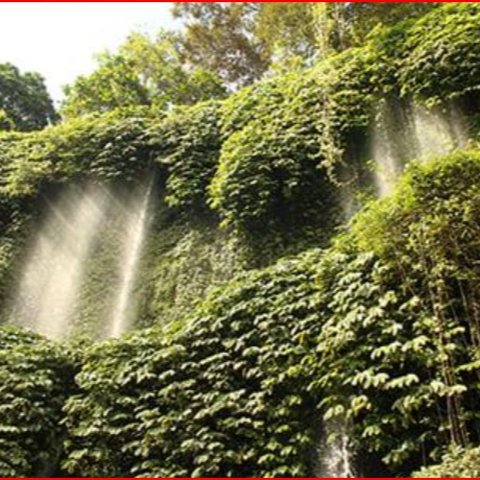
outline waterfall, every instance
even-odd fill
[[[446,112],[437,111],[414,105],[412,108],[412,117],[413,129],[415,137],[413,142],[416,146],[415,157],[419,160],[424,161],[437,156],[443,155],[456,148],[465,146],[468,142],[468,137],[464,124],[462,115],[457,110],[452,107]]]
[[[384,99],[377,106],[371,141],[371,153],[375,166],[375,183],[378,195],[382,197],[390,194],[406,164],[412,160],[426,161],[437,156],[443,155],[457,148],[465,146],[468,142],[468,133],[463,116],[454,105],[450,105],[443,110],[438,109],[428,109],[415,104],[405,105],[396,104],[389,102]]]
[[[340,205],[342,211],[343,217],[345,222],[349,222],[359,209],[359,205],[353,189],[351,185],[347,184],[342,187],[339,193]]]
[[[324,434],[317,452],[317,465],[315,475],[318,478],[354,478],[355,476],[352,464],[352,455],[349,446],[349,439],[346,425],[344,421],[338,420],[333,421],[331,420],[326,422],[324,429]]]
[[[373,156],[375,164],[375,184],[379,197],[388,196],[392,191],[400,171],[400,166],[396,158],[392,153],[389,147],[389,143],[382,141],[384,140],[374,139],[374,145]]]
[[[66,190],[56,201],[48,203],[46,218],[27,253],[14,298],[11,314],[11,322],[31,328],[37,332],[55,339],[63,338],[68,335],[75,309],[77,297],[83,278],[85,266],[101,222],[105,215],[108,202],[106,192],[102,188],[90,186],[85,188],[73,187]]]
[[[59,339],[79,334],[95,338],[119,336],[131,326],[136,312],[135,284],[145,238],[149,221],[149,206],[153,188],[153,180],[148,186],[144,184],[130,192],[124,190],[116,191],[99,186],[70,186],[53,200],[46,199],[46,210],[43,221],[27,247],[25,257],[9,310],[11,323],[27,327],[50,338]],[[90,284],[95,285],[93,290],[88,288]]]
[[[379,196],[383,197],[390,194],[396,182],[397,177],[403,168],[403,164],[398,154],[398,139],[397,135],[398,129],[398,120],[393,113],[395,113],[386,100],[380,102],[377,108],[371,142],[372,155],[375,166],[375,185]]]
[[[118,291],[114,304],[111,321],[111,325],[109,336],[114,337],[118,337],[127,330],[134,318],[135,312],[135,301],[132,299],[133,295],[139,262],[141,258],[142,248],[148,228],[148,215],[150,200],[153,189],[153,182],[152,180],[140,199],[134,199],[131,206],[127,207],[126,230],[126,234],[123,245],[120,261],[120,279]]]

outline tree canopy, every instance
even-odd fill
[[[10,63],[0,64],[0,130],[13,130],[30,131],[42,128],[55,121],[56,117],[54,106],[46,87],[42,76],[35,72],[29,72],[21,73],[19,69]]]
[[[90,75],[78,77],[76,81],[65,89],[66,97],[62,107],[62,113],[67,117],[86,113],[108,111],[116,108],[143,105],[152,105],[162,110],[173,104],[191,104],[211,98],[223,97],[226,90],[218,76],[200,67],[189,67],[183,63],[178,46],[179,38],[178,34],[161,30],[155,38],[151,38],[144,34],[134,33],[120,47],[117,52],[105,52],[98,56],[98,68]]]
[[[180,42],[185,56],[192,64],[197,64],[216,73],[226,81],[238,85],[245,85],[254,82],[270,71],[278,71],[277,65],[281,64],[288,69],[294,64],[310,65],[316,58],[325,56],[332,51],[338,51],[364,43],[369,33],[378,25],[391,25],[405,19],[414,18],[426,13],[438,5],[429,3],[407,4],[350,3],[278,2],[267,3],[257,2],[223,3],[217,2],[207,3],[190,2],[174,4],[173,14],[185,22],[185,32]]]
[[[89,75],[79,77],[65,89],[66,97],[62,109],[63,116],[69,117],[87,113],[108,111],[120,107],[151,105],[164,111],[174,104],[183,105],[224,96],[226,92],[255,82],[261,78],[312,65],[318,60],[336,52],[365,43],[371,31],[378,25],[390,25],[402,20],[419,16],[436,7],[436,4],[396,4],[392,5],[363,3],[297,3],[293,2],[275,3],[247,2],[228,3],[220,2],[188,2],[174,4],[172,14],[183,21],[183,30],[177,31],[160,30],[154,38],[134,32],[116,52],[105,52],[99,55],[97,69]]]

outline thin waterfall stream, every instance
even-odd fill
[[[375,166],[375,183],[378,196],[383,197],[390,194],[400,175],[409,161],[414,160],[423,162],[440,155],[444,155],[457,148],[466,146],[468,142],[468,134],[462,114],[452,105],[445,111],[427,109],[414,104],[406,105],[393,105],[383,99],[378,105],[376,111],[376,116],[371,137],[371,153]]]
[[[316,478],[353,478],[356,476],[353,468],[352,453],[350,448],[348,431],[345,420],[339,419],[334,421],[330,420],[325,422],[324,426],[324,430],[317,453],[318,462],[315,471]]]
[[[394,111],[386,101],[381,101],[377,108],[372,136],[372,143],[371,147],[373,160],[375,164],[375,184],[378,196],[383,197],[390,194],[395,184],[397,178],[403,167],[402,162],[398,155],[398,136]]]
[[[68,336],[76,304],[77,296],[84,276],[85,266],[107,208],[107,195],[105,190],[99,187],[88,187],[84,189],[75,187],[67,189],[54,203],[48,203],[46,217],[28,252],[15,295],[11,315],[13,323],[28,327],[51,338],[58,339]]]
[[[44,216],[39,232],[30,241],[10,306],[10,322],[24,326],[53,339],[65,338],[76,333],[78,329],[86,328],[92,338],[117,337],[126,331],[134,322],[136,313],[135,284],[140,259],[149,221],[148,213],[154,184],[153,180],[146,185],[142,183],[130,193],[118,192],[101,185],[73,186],[66,189],[54,199],[47,198]],[[101,295],[108,307],[105,311],[101,307],[90,325],[83,325],[85,284],[92,280],[89,276],[89,268],[96,263],[95,253],[99,247],[108,250],[112,233],[118,233],[117,246],[112,246],[113,250],[104,275],[97,279]],[[105,328],[104,317],[108,321]]]
[[[134,207],[130,209],[127,220],[127,230],[122,253],[120,267],[120,284],[112,316],[112,320],[110,334],[111,337],[118,337],[127,330],[133,320],[134,312],[132,306],[132,296],[134,288],[138,266],[141,256],[142,248],[146,234],[148,225],[148,211],[153,189],[153,181],[151,181],[143,196],[140,203],[134,201]]]

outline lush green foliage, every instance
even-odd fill
[[[119,343],[96,347],[89,355],[79,378],[81,393],[69,402],[67,414],[70,437],[65,465],[70,473],[107,471],[112,475],[171,476],[295,476],[312,474],[313,448],[322,415],[325,420],[347,419],[351,446],[374,456],[393,472],[407,474],[422,463],[422,455],[437,458],[445,444],[465,445],[478,441],[475,431],[478,425],[477,338],[478,245],[480,156],[472,151],[412,168],[394,199],[373,203],[355,222],[353,232],[342,238],[326,254],[316,250],[242,277],[212,295],[189,319],[186,326],[176,332],[154,330],[135,335]]]
[[[72,391],[73,385],[73,367],[71,361],[63,349],[33,334],[22,331],[12,327],[1,327],[0,333],[0,476],[5,477],[19,477],[46,476],[55,472],[55,466],[61,451],[59,447],[62,441],[63,429],[61,425],[62,409],[65,400]]]
[[[480,19],[480,5],[474,4],[453,4],[434,11],[416,23],[408,31],[408,35],[402,47],[401,66],[399,73],[399,79],[403,93],[440,102],[450,98],[457,98],[479,90],[477,78],[480,73],[480,56],[478,23]]]
[[[307,71],[274,78],[240,91],[226,100],[173,109],[160,115],[152,109],[137,109],[79,118],[37,133],[4,133],[0,139],[2,270],[7,272],[17,227],[28,210],[24,204],[53,186],[75,180],[120,181],[127,184],[154,166],[162,199],[140,274],[145,299],[138,326],[155,323],[157,327],[87,349],[77,381],[78,390],[67,402],[64,421],[67,428],[63,472],[85,476],[313,476],[316,441],[328,423],[345,425],[353,449],[371,457],[395,474],[408,474],[426,462],[437,462],[448,445],[469,448],[478,443],[480,284],[480,155],[477,149],[459,152],[429,163],[411,165],[393,198],[372,202],[353,220],[351,232],[338,238],[326,252],[309,247],[322,245],[343,218],[340,212],[343,190],[366,175],[369,135],[376,104],[386,95],[431,104],[443,99],[474,99],[478,50],[471,38],[479,7],[473,4],[437,7],[419,22],[410,21],[380,33],[368,45],[332,56]],[[9,357],[30,368],[43,362],[52,347],[38,338],[20,335],[20,346],[5,354],[6,377],[15,371]],[[236,274],[246,241],[255,250],[256,264],[267,264],[286,252],[303,252],[260,270],[246,272],[214,292],[210,290]],[[38,441],[24,429],[12,440],[9,422],[0,442],[12,441],[19,473],[34,473],[22,459],[24,443]],[[116,250],[109,247],[97,253],[98,264],[87,274],[96,279]],[[52,379],[54,420],[65,394]],[[446,473],[457,466],[456,457],[445,462]],[[94,281],[88,288],[97,296],[103,292]],[[475,449],[465,456],[467,466],[475,461]],[[218,232],[216,213],[228,228]],[[448,37],[445,45],[430,39]],[[31,383],[20,384],[30,394]]]
[[[219,230],[215,219],[202,215],[195,219],[178,218],[173,222],[166,205],[156,207],[156,218],[145,248],[144,260],[140,268],[139,295],[142,300],[137,322],[137,326],[148,326],[182,319],[192,312],[211,290],[226,282],[242,269],[242,246],[230,238],[227,232]]]
[[[141,169],[151,154],[164,167],[169,203],[175,207],[205,206],[206,191],[210,181],[210,203],[227,222],[239,228],[285,222],[296,225],[311,221],[311,211],[317,206],[326,211],[335,206],[330,194],[335,190],[331,183],[350,181],[365,174],[364,160],[368,159],[368,140],[375,105],[385,93],[420,97],[427,102],[437,101],[439,88],[449,97],[459,97],[475,89],[477,50],[470,34],[479,11],[477,4],[439,7],[416,23],[409,22],[394,28],[374,39],[366,46],[331,57],[309,70],[276,78],[242,90],[219,104],[209,103],[176,109],[165,117],[152,121],[153,114],[146,109],[74,120],[40,133],[25,136],[12,134],[2,137],[0,156],[6,192],[33,193],[37,183],[48,178],[65,179],[82,172],[103,178],[130,175],[132,164]],[[435,24],[435,37],[450,38],[448,45],[427,41],[433,29],[421,26]],[[442,78],[442,84],[428,89],[429,81]],[[435,71],[442,65],[450,70]],[[411,71],[411,65],[415,65],[415,76]],[[436,61],[440,54],[445,62]],[[422,62],[415,60],[420,54]]]
[[[315,424],[312,400],[305,389],[315,364],[311,359],[314,343],[320,327],[315,314],[318,303],[314,279],[317,251],[296,260],[286,261],[270,269],[239,279],[227,289],[212,297],[191,319],[185,331],[173,335],[160,331],[138,334],[122,342],[100,346],[90,352],[78,380],[82,391],[71,399],[67,407],[67,424],[70,433],[65,466],[70,473],[94,476],[100,473],[116,476],[268,476],[303,476],[307,474],[313,428]]]
[[[19,197],[33,195],[46,186],[61,183],[88,176],[101,180],[109,180],[120,178],[128,181],[148,168],[149,154],[144,137],[146,117],[144,113],[131,110],[111,113],[106,115],[81,118],[36,132],[25,134],[13,133],[3,134],[0,138],[0,166],[2,177],[1,194],[11,197]]]
[[[179,108],[175,110],[159,123],[153,126],[149,132],[149,144],[154,153],[154,159],[166,172],[166,201],[172,207],[183,209],[206,206],[206,190],[216,169],[221,147],[221,138],[218,123],[218,103],[209,102],[186,108]]]
[[[255,237],[256,241],[268,232],[277,236],[270,243],[270,248],[281,250],[278,244],[295,244],[295,235],[304,239],[315,238],[315,242],[331,233],[332,226],[343,217],[338,186],[361,175],[356,158],[362,158],[362,143],[367,137],[373,97],[369,92],[366,76],[362,71],[365,60],[363,52],[354,51],[332,59],[307,72],[285,76],[241,91],[229,98],[222,106],[222,131],[227,138],[224,142],[218,168],[210,188],[211,206],[220,212],[225,224],[230,224],[241,234]],[[347,157],[351,160],[347,169],[344,161]]]
[[[415,165],[410,169],[394,197],[368,209],[358,217],[353,227],[357,241],[362,248],[372,250],[384,260],[394,275],[396,311],[403,315],[407,314],[408,321],[396,322],[401,328],[392,336],[389,348],[379,349],[377,358],[392,356],[405,367],[409,363],[404,356],[412,352],[412,361],[418,364],[411,370],[412,390],[404,400],[394,404],[403,415],[400,425],[403,429],[409,418],[415,419],[416,437],[412,436],[389,454],[401,457],[417,451],[419,439],[427,445],[431,442],[440,446],[449,442],[462,446],[476,440],[474,426],[479,420],[474,406],[478,401],[477,383],[478,353],[478,285],[480,274],[477,263],[480,213],[479,192],[480,157],[477,151],[458,153],[425,165]],[[379,445],[385,446],[387,420],[383,420],[378,430],[372,430],[369,445],[375,445],[374,439],[378,435]],[[434,408],[438,415],[432,427],[427,424],[435,417],[434,413],[426,415],[427,408]],[[355,344],[349,348],[361,351],[361,345]],[[376,322],[373,329],[382,328],[382,323]],[[395,318],[393,312],[386,316],[389,320]],[[397,432],[394,437],[397,442],[402,436]],[[381,339],[380,331],[374,337]],[[399,421],[392,415],[392,421]]]
[[[303,86],[294,83],[289,85],[294,92],[291,96],[283,89],[288,88],[286,78],[281,85],[272,84],[273,92],[265,97],[265,108],[261,103],[257,105],[251,121],[228,138],[223,147],[219,167],[211,187],[212,205],[220,211],[227,222],[249,230],[268,230],[283,220],[293,228],[295,220],[299,223],[322,210],[322,205],[328,204],[331,188],[325,175],[320,171],[319,144],[320,137],[314,114],[321,108],[320,103],[314,106],[312,110],[304,109],[304,101],[297,91]],[[270,98],[276,95],[275,108],[271,108]],[[307,90],[314,95],[314,89]]]
[[[224,101],[174,109],[166,115],[140,108],[78,118],[36,133],[4,133],[0,140],[1,206],[2,224],[8,229],[14,216],[18,216],[26,197],[33,199],[53,186],[85,177],[98,181],[131,180],[148,169],[151,159],[159,172],[159,182],[165,189],[167,203],[173,212],[191,213],[213,208],[237,238],[253,247],[253,255],[266,263],[286,252],[297,252],[330,236],[332,230],[343,218],[342,206],[344,189],[354,189],[368,176],[369,136],[376,106],[384,94],[411,96],[427,102],[437,102],[440,89],[453,98],[465,94],[472,100],[478,52],[476,43],[471,41],[472,29],[479,11],[477,4],[440,6],[417,22],[407,22],[376,36],[365,46],[332,56],[311,69],[268,80],[239,91]],[[142,37],[132,37],[126,49],[139,57],[142,71],[146,69],[155,48]],[[414,75],[410,72],[414,53],[422,58]],[[449,38],[449,43],[438,44],[428,39],[432,36]],[[427,89],[428,82],[441,77],[443,84]],[[162,45],[162,51],[170,52],[168,45]],[[10,243],[6,242],[6,251],[10,252]],[[439,56],[447,60],[438,63]]]
[[[365,177],[365,160],[369,157],[368,142],[375,106],[385,94],[409,97],[431,104],[440,101],[437,92],[444,92],[444,100],[463,98],[476,89],[476,76],[471,74],[476,68],[478,54],[476,45],[469,42],[480,11],[477,5],[458,5],[435,9],[416,23],[408,22],[389,30],[363,47],[330,57],[309,71],[282,77],[239,92],[227,100],[222,107],[222,129],[226,137],[222,150],[219,166],[210,189],[212,206],[220,212],[225,221],[240,230],[271,229],[283,221],[290,231],[303,222],[312,223],[311,212],[329,212],[336,205],[331,201],[332,183],[347,182]],[[448,44],[429,41],[429,35],[435,38],[449,38]],[[426,86],[440,78],[442,84],[430,89]],[[424,27],[435,23],[435,29]]]
[[[40,129],[56,120],[56,115],[52,100],[48,93],[43,79],[38,73],[32,72],[22,73],[13,65],[8,63],[4,64],[0,64],[0,130],[10,130],[14,129],[26,131]]]
[[[413,475],[414,478],[478,478],[480,475],[480,448],[474,448],[465,450],[460,448],[454,448],[442,457],[442,462],[441,464],[422,469]]]

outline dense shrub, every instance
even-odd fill
[[[72,391],[73,383],[73,369],[72,362],[63,349],[33,334],[11,327],[1,327],[0,332],[0,476],[5,477],[18,477],[45,476],[53,473],[60,453],[63,434],[61,423],[63,405],[66,398]]]
[[[221,103],[220,110],[222,135],[226,139],[231,136],[234,132],[241,130],[257,117],[262,116],[262,112],[267,112],[272,113],[279,110],[285,100],[285,94],[288,89],[289,83],[298,81],[298,73],[292,73],[292,74],[276,77],[262,81],[241,89],[231,95]]]
[[[324,322],[317,349],[320,373],[311,388],[319,391],[324,419],[331,422],[343,422],[348,419],[351,449],[358,452],[366,452],[390,468],[390,475],[406,475],[422,462],[422,456],[436,455],[441,447],[456,437],[459,442],[466,429],[457,422],[465,420],[465,410],[456,411],[457,401],[471,388],[468,394],[477,399],[478,395],[475,385],[461,379],[451,382],[445,367],[445,350],[450,351],[455,358],[458,366],[468,367],[474,356],[473,350],[466,352],[461,344],[457,346],[459,325],[449,324],[445,329],[446,344],[439,339],[438,320],[425,304],[427,292],[420,291],[412,293],[392,270],[392,266],[368,253],[343,254],[337,253],[326,258],[327,264],[321,271],[326,294],[322,311]],[[479,421],[473,408],[469,405],[470,419],[475,423]]]
[[[119,111],[104,115],[83,117],[37,132],[23,134],[15,133],[3,134],[0,138],[0,169],[2,176],[1,194],[9,196],[33,196],[44,186],[86,177],[105,181],[121,178],[126,182],[148,169],[149,153],[144,137],[147,117],[146,111]]]
[[[179,477],[192,476],[233,476],[252,477],[305,476],[308,471],[315,420],[313,399],[306,389],[315,364],[312,360],[314,342],[320,327],[316,314],[318,298],[314,280],[317,251],[295,260],[285,261],[267,270],[246,275],[212,297],[193,317],[185,331],[175,335],[160,331],[138,334],[119,342],[98,346],[89,352],[82,372],[78,378],[81,393],[70,400],[66,409],[69,438],[67,445],[68,457],[64,465],[69,473],[86,475]]]
[[[371,96],[361,72],[363,58],[360,52],[348,52],[304,74],[292,74],[237,94],[223,104],[222,131],[230,133],[223,146],[219,166],[210,188],[212,206],[220,212],[226,224],[231,224],[238,230],[256,234],[280,228],[288,232],[319,221],[329,231],[328,218],[332,225],[341,218],[335,210],[338,205],[338,195],[335,188],[337,168],[347,156],[352,157],[356,153],[351,146],[356,140],[365,142],[371,111]],[[315,235],[321,238],[321,228]]]
[[[478,27],[480,19],[480,5],[473,3],[467,4],[454,4],[446,5],[440,9],[436,9],[415,23],[409,29],[403,45],[399,45],[402,59],[398,75],[401,88],[403,93],[438,103],[450,99],[461,97],[468,93],[479,91],[480,59],[480,33]]]
[[[177,219],[173,222],[169,217],[167,207],[160,205],[156,209],[156,218],[145,246],[144,258],[139,270],[139,296],[142,300],[139,307],[137,326],[148,326],[182,319],[193,311],[197,305],[216,287],[228,281],[243,268],[241,246],[229,238],[228,232],[219,230],[216,219],[203,215],[194,220]]]
[[[230,137],[223,147],[221,162],[212,187],[213,207],[219,209],[226,223],[250,231],[265,231],[283,222],[290,227],[310,221],[333,205],[332,188],[315,155],[318,151],[319,146],[315,141],[316,132],[314,124],[304,124],[299,120],[298,124],[288,125],[279,115],[275,115],[262,117]]]
[[[414,474],[413,478],[480,478],[480,448],[463,449],[459,448],[454,448],[442,457],[442,461],[440,464],[424,468]]]
[[[166,171],[166,201],[169,206],[182,209],[205,207],[206,189],[216,168],[221,146],[221,138],[218,123],[218,102],[209,102],[190,107],[178,108],[150,130],[149,135],[149,143],[154,152],[154,158]]]
[[[478,402],[477,357],[479,330],[478,316],[480,271],[478,267],[480,211],[480,156],[474,151],[457,153],[426,164],[416,164],[410,168],[393,198],[375,204],[360,214],[353,226],[355,238],[360,247],[375,252],[391,269],[396,300],[400,295],[410,300],[396,307],[398,313],[412,311],[401,322],[389,348],[379,351],[378,355],[401,359],[404,366],[408,364],[404,356],[411,350],[414,354],[410,362],[418,362],[411,372],[416,377],[409,377],[415,389],[400,403],[391,403],[404,415],[391,417],[410,437],[400,447],[387,455],[393,459],[392,454],[407,458],[409,453],[418,452],[418,440],[425,441],[424,446],[440,447],[449,443],[464,446],[470,441],[479,441],[476,435],[479,417],[475,406]],[[383,421],[369,436],[369,445],[375,445],[375,436],[384,448],[387,437],[385,430],[388,421]],[[415,436],[406,428],[409,418],[413,419]],[[361,345],[350,345],[352,351],[361,350]],[[357,336],[363,345],[365,334]],[[425,413],[434,406],[437,413]],[[379,357],[373,351],[371,361]],[[388,314],[386,318],[395,318],[394,314]],[[383,394],[379,398],[389,398]],[[429,423],[433,420],[434,429]]]

